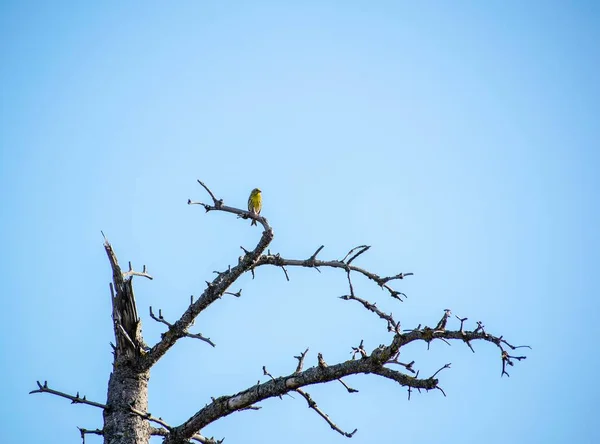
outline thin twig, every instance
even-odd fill
[[[82,444],[85,444],[85,435],[88,434],[93,434],[102,436],[105,434],[104,433],[103,429],[87,429],[78,427],[82,441]]]
[[[162,323],[166,325],[171,329],[173,328],[173,324],[165,320],[162,314],[162,310],[160,308],[158,317],[154,313],[151,305],[149,308],[151,318],[158,322]],[[209,344],[213,347],[217,346],[210,338],[204,337],[201,333],[193,334],[195,333],[190,333],[186,331],[183,335],[185,337],[193,338],[201,340]]]
[[[387,314],[377,308],[376,304],[350,294],[338,297],[343,300],[354,300],[362,304],[364,308],[378,315],[378,317],[382,319],[387,321],[388,327],[388,331],[396,333],[400,333],[400,322],[396,322],[391,314]],[[352,286],[350,291],[353,292]]]
[[[131,262],[129,262],[129,269],[128,271],[123,273],[123,279],[125,279],[134,276],[144,277],[150,280],[154,280],[152,276],[146,272],[146,265],[143,265],[143,271],[141,272],[134,271]]]
[[[358,431],[355,428],[351,433],[345,432],[341,429],[330,419],[328,415],[319,408],[314,400],[310,396],[308,393],[301,389],[296,389],[295,391],[302,395],[308,403],[309,408],[313,409],[316,413],[320,415],[330,426],[334,430],[346,437],[351,438]]]
[[[208,192],[213,201],[215,207],[218,207],[221,202],[222,204],[222,200],[217,200],[213,193],[212,192],[202,181],[198,180],[197,180],[200,185]]]
[[[370,246],[365,245],[361,245],[363,246],[356,247],[349,252],[346,256],[343,261],[344,261],[349,265],[358,257],[365,252],[370,249]],[[359,251],[346,261],[344,260],[354,251],[358,249]]]
[[[360,354],[362,359],[363,358],[367,358],[368,354],[364,348],[363,342],[364,342],[362,338],[358,347],[352,347],[352,359],[354,360],[356,354]]]
[[[66,393],[51,389],[48,386],[47,381],[44,381],[43,386],[38,380],[36,382],[39,388],[35,390],[30,391],[29,394],[40,393],[47,393],[51,394],[71,400],[73,404],[84,404],[92,406],[103,409],[108,407],[104,404],[87,400],[85,395],[81,398],[78,391],[75,396]]]
[[[303,369],[303,368],[305,357],[309,350],[309,348],[308,347],[305,351],[300,354],[300,356],[294,356],[294,358],[298,359],[298,364],[295,373],[300,373]]]
[[[444,369],[450,368],[451,364],[452,363],[447,363],[449,364],[446,364],[435,372],[430,378],[431,379],[435,378],[435,377],[438,373]]]
[[[386,362],[386,364],[396,364],[402,366],[407,370],[414,374],[416,373],[414,369],[413,370],[413,366],[415,362],[414,360],[408,363],[403,363],[398,360],[398,358],[400,354],[400,352],[399,351],[396,355]]]

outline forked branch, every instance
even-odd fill
[[[254,250],[246,252],[240,259],[238,265],[228,268],[227,272],[219,273],[216,278],[207,283],[207,287],[197,300],[191,302],[188,308],[179,319],[171,325],[168,331],[163,334],[161,340],[150,349],[141,359],[140,367],[147,370],[153,365],[181,338],[189,335],[188,330],[197,316],[211,304],[223,296],[231,285],[244,273],[251,269],[273,239],[274,234],[266,218],[254,215],[247,211],[224,205],[222,199],[217,199],[210,189],[202,182],[198,181],[210,195],[213,201],[213,205],[205,204],[188,200],[188,204],[200,204],[208,211],[214,210],[227,212],[243,217],[250,217],[256,219],[265,228]],[[231,294],[239,296],[240,292]]]
[[[411,276],[415,273],[400,273],[393,276],[383,277],[378,275],[363,268],[351,265],[351,261],[358,257],[358,254],[353,255],[349,260],[333,260],[325,261],[316,259],[316,255],[323,249],[322,245],[312,256],[305,260],[287,259],[282,257],[278,254],[269,254],[260,256],[254,265],[255,268],[264,265],[271,265],[281,267],[289,266],[292,267],[304,267],[318,269],[324,267],[335,268],[345,270],[347,273],[354,272],[364,276],[373,281],[382,288],[388,291],[391,297],[399,300],[403,297],[407,296],[403,293],[395,290],[387,283],[393,280],[398,280],[403,279],[408,276]],[[366,246],[362,246],[361,254],[367,250]],[[353,248],[349,253],[353,252]]]
[[[184,443],[192,434],[213,422],[232,413],[242,410],[263,400],[273,397],[278,397],[308,385],[333,381],[348,375],[374,373],[393,380],[403,385],[426,390],[434,389],[437,385],[437,379],[419,379],[382,367],[380,362],[372,357],[348,361],[334,365],[312,367],[306,370],[286,376],[271,379],[264,383],[255,385],[243,391],[231,396],[221,396],[200,410],[180,426],[173,428],[170,436],[165,440],[165,444]]]
[[[165,320],[162,314],[162,310],[160,308],[158,316],[155,315],[151,305],[149,308],[151,318],[160,323],[167,325],[169,329],[173,328],[173,324],[172,324]],[[217,346],[211,339],[204,336],[200,333],[195,333],[184,332],[184,336],[187,337],[201,340],[209,344],[213,347]]]

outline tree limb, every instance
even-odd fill
[[[174,325],[165,320],[162,314],[162,310],[159,308],[159,314],[160,315],[156,316],[153,311],[152,306],[150,306],[149,309],[151,318],[158,322],[166,325],[171,329]],[[209,338],[205,337],[200,333],[195,334],[193,333],[186,332],[184,336],[192,338],[199,339],[209,344],[213,347],[217,345]]]
[[[468,341],[481,340],[492,343],[502,350],[503,376],[505,372],[505,365],[512,365],[512,359],[521,360],[526,356],[510,356],[504,350],[503,345],[513,348],[529,346],[513,346],[502,338],[480,331],[463,331],[435,330],[427,327],[403,333],[396,333],[389,346],[379,346],[367,357],[356,360],[351,360],[331,366],[320,360],[319,365],[290,375],[272,379],[262,384],[255,385],[235,395],[219,397],[202,409],[181,425],[172,429],[172,434],[165,440],[165,444],[182,443],[198,430],[215,421],[234,412],[242,410],[256,403],[269,398],[282,395],[308,385],[329,382],[345,376],[362,373],[367,374],[372,373],[396,381],[401,385],[420,390],[438,389],[445,395],[444,391],[439,386],[435,376],[442,370],[450,367],[450,363],[445,365],[429,378],[419,379],[383,366],[393,362],[401,347],[415,341],[431,342],[435,339]],[[412,363],[405,366],[412,373]],[[299,361],[304,357],[298,357]]]
[[[217,200],[214,195],[202,182],[198,181],[212,197],[214,205],[201,204],[207,211],[216,210],[253,218],[262,224],[265,229],[255,249],[246,253],[240,259],[238,265],[225,272],[218,274],[214,280],[208,283],[207,287],[199,298],[191,304],[183,314],[163,335],[160,341],[153,346],[140,360],[140,369],[148,369],[158,361],[175,343],[179,339],[189,335],[188,330],[195,318],[212,303],[221,297],[234,282],[244,273],[252,268],[260,256],[266,249],[274,237],[273,231],[266,218],[252,214],[250,212],[223,205],[221,200]],[[198,202],[187,201],[190,205]]]
[[[73,404],[84,404],[92,406],[103,409],[107,409],[107,405],[96,402],[87,400],[85,395],[81,398],[78,391],[75,396],[66,393],[51,389],[48,386],[47,381],[45,381],[43,385],[38,381],[36,381],[39,388],[35,390],[30,391],[29,394],[40,393],[47,393],[51,394],[71,400]]]
[[[349,375],[374,373],[393,380],[403,385],[421,389],[430,390],[437,386],[438,380],[433,378],[425,379],[418,379],[384,367],[378,359],[370,357],[364,359],[347,361],[342,363],[325,367],[313,367],[298,373],[294,372],[290,375],[272,379],[264,383],[253,386],[232,396],[224,396],[216,399],[210,404],[203,408],[181,425],[172,429],[171,435],[165,440],[165,444],[182,443],[198,430],[215,421],[263,400],[273,397],[283,395],[302,387],[313,384],[329,382]]]
[[[404,279],[404,277],[413,275],[413,273],[400,273],[396,275],[387,277],[383,277],[357,266],[349,264],[349,262],[336,260],[324,261],[316,259],[316,254],[305,260],[286,259],[277,254],[269,254],[260,256],[254,265],[254,268],[264,265],[270,265],[282,267],[289,266],[305,267],[319,269],[319,267],[326,267],[343,269],[349,273],[352,271],[360,274],[377,283],[381,288],[386,289],[393,298],[400,300],[402,296],[405,297],[405,294],[395,290],[388,285],[391,280]],[[324,247],[320,247],[317,251],[318,252]],[[357,255],[351,257],[352,261]],[[367,251],[364,248],[361,252]]]
[[[428,327],[424,327],[426,328],[413,330],[402,334],[396,334],[389,348],[392,356],[396,354],[405,345],[411,342],[420,340],[429,343],[435,339],[448,340],[461,340],[465,342],[470,346],[469,341],[478,340],[483,340],[495,344],[502,352],[501,356],[503,365],[503,370],[502,375],[506,374],[504,367],[506,363],[513,365],[511,359],[522,360],[527,358],[524,356],[509,356],[504,349],[503,344],[512,349],[521,348],[532,348],[529,346],[514,346],[504,340],[502,336],[498,337],[487,333],[479,329],[474,331],[462,331],[434,330]]]
[[[309,408],[313,409],[316,413],[320,415],[330,426],[334,430],[346,437],[351,438],[357,431],[356,427],[351,433],[345,432],[341,429],[330,419],[328,415],[319,408],[316,403],[308,393],[301,389],[294,390],[304,397],[308,404]]]

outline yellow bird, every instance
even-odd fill
[[[262,207],[262,201],[261,190],[257,188],[254,188],[251,193],[248,200],[248,211],[256,215],[260,214]],[[253,219],[250,225],[257,225],[257,221]]]

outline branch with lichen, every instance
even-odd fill
[[[434,378],[418,379],[384,367],[380,358],[376,356],[370,356],[363,359],[351,360],[333,365],[320,365],[301,371],[296,371],[289,375],[271,379],[264,383],[255,385],[234,395],[219,397],[196,413],[181,425],[173,428],[169,437],[165,440],[165,444],[177,444],[184,443],[194,433],[219,419],[238,411],[244,410],[260,401],[274,397],[279,397],[306,386],[321,383],[325,383],[356,374],[376,374],[395,381],[402,385],[425,390],[431,390],[436,388],[438,380]],[[304,362],[303,357],[299,357],[299,361]]]

